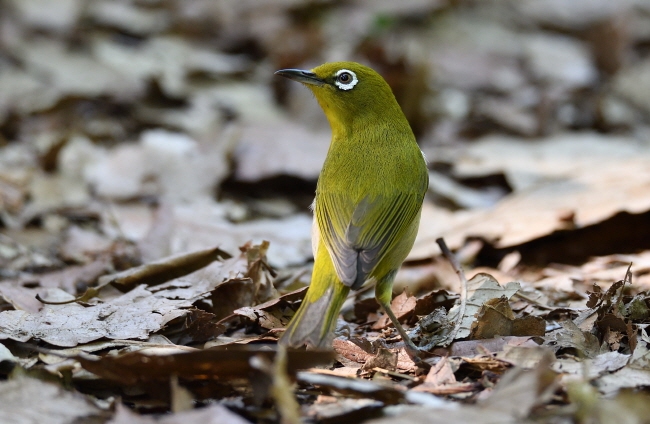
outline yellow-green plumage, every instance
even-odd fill
[[[390,311],[394,275],[408,254],[415,240],[423,198],[428,185],[428,175],[425,161],[409,125],[388,85],[379,74],[369,68],[354,62],[325,63],[311,71],[283,70],[277,74],[302,82],[311,89],[327,117],[332,130],[332,141],[318,181],[314,206],[313,242],[315,262],[311,285],[300,308],[290,323],[280,342],[294,347],[305,344],[321,347],[328,343],[341,307],[350,289],[357,289],[370,278],[376,280],[376,297],[408,344],[410,342]]]

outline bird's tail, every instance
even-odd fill
[[[331,259],[328,256],[326,261],[317,261],[310,286],[300,307],[289,324],[279,343],[292,347],[299,347],[306,344],[311,347],[324,347],[329,344],[341,308],[351,288],[342,283],[338,278],[331,263]]]

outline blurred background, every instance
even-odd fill
[[[434,266],[439,252],[434,240],[443,236],[468,267],[490,267],[531,280],[551,279],[555,274],[530,271],[554,262],[576,266],[597,255],[636,254],[650,249],[650,0],[399,0],[313,1],[289,0],[0,0],[0,278],[90,262],[108,252],[116,269],[174,254],[217,245],[232,253],[247,240],[270,240],[269,262],[280,270],[291,270],[310,263],[310,203],[329,142],[329,126],[306,88],[273,75],[280,68],[311,68],[327,61],[350,60],[365,63],[380,72],[392,87],[429,161],[431,181],[418,240],[409,260],[414,265],[399,276],[403,284],[443,284],[445,273]],[[648,254],[636,258],[640,278],[650,270]]]

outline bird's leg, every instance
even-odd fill
[[[401,336],[403,341],[405,345],[405,351],[414,362],[417,363],[421,361],[419,357],[419,350],[417,347],[409,337],[406,332],[400,324],[396,317],[390,308],[389,304],[382,304],[380,301],[380,304]]]
[[[396,273],[394,270],[376,283],[375,294],[377,301],[388,316],[402,338],[405,345],[405,351],[414,362],[417,363],[421,362],[419,355],[420,351],[411,340],[393,312],[390,306],[390,303],[392,299],[392,283]]]

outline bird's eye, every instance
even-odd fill
[[[356,74],[352,71],[345,69],[341,69],[335,73],[335,84],[339,89],[347,91],[352,89],[358,82]]]

